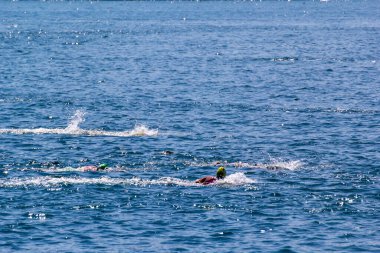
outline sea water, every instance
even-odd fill
[[[0,252],[251,252],[380,252],[379,214],[380,206],[380,10],[378,1],[330,1],[175,2],[0,1]],[[228,177],[206,187],[193,183],[198,177],[214,174],[218,166],[226,166]],[[107,163],[110,167],[103,171],[87,172],[82,167]]]

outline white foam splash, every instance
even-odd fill
[[[198,187],[204,185],[197,184],[193,181],[185,180],[180,179],[171,177],[163,177],[156,179],[151,180],[138,178],[136,177],[128,179],[123,178],[119,178],[101,177],[97,178],[77,177],[61,177],[43,176],[38,177],[1,179],[0,180],[0,187],[31,187],[35,186],[40,187],[53,187],[65,185],[78,185],[76,184],[94,185],[98,184],[103,185],[132,185],[136,186],[159,185],[166,185],[183,186],[187,187],[194,186]],[[246,177],[243,173],[236,173],[227,177],[223,180],[218,180],[216,184],[211,185],[242,185],[254,183],[255,181]]]
[[[71,120],[65,130],[67,130],[69,132],[73,132],[78,131],[80,130],[79,126],[83,121],[84,123],[85,119],[84,117],[86,113],[85,112],[81,110],[77,110],[73,116],[72,115]]]
[[[92,130],[86,130],[80,128],[80,124],[85,121],[84,117],[86,113],[81,110],[77,110],[71,119],[67,127],[63,129],[61,128],[51,128],[19,129],[0,129],[0,134],[48,134],[71,135],[98,136],[128,137],[137,136],[158,136],[158,129],[150,129],[144,125],[136,125],[133,130],[127,131],[114,131]]]
[[[128,133],[132,136],[154,136],[158,135],[158,130],[156,129],[150,129],[144,125],[136,125],[134,129],[133,129]]]
[[[273,162],[269,164],[265,164],[265,168],[272,169],[283,169],[292,170],[300,169],[304,164],[303,162],[299,160],[289,161],[278,161],[274,160]]]
[[[158,129],[150,129],[145,126],[136,126],[135,128],[129,131],[113,131],[93,130],[75,129],[77,130],[67,129],[68,128],[63,129],[57,128],[53,129],[47,128],[25,129],[0,129],[0,134],[49,134],[68,135],[72,135],[95,136],[107,136],[122,137],[145,136],[158,136]]]
[[[138,186],[155,185],[167,185],[190,186],[198,186],[193,182],[179,179],[175,178],[166,177],[155,180],[149,180],[138,178],[137,177],[128,179],[122,178],[117,178],[103,177],[97,178],[75,177],[63,177],[41,176],[42,177],[22,178],[0,179],[0,187],[24,187],[35,186],[50,187],[62,185],[72,185],[81,184],[92,185],[96,184],[107,185],[134,185]]]
[[[217,179],[216,184],[221,185],[242,185],[255,183],[256,181],[253,179],[246,177],[244,173],[240,172],[236,173],[234,173],[228,176],[222,180],[218,180]]]

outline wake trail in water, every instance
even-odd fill
[[[197,184],[193,181],[186,180],[170,177],[162,177],[158,179],[148,180],[150,179],[143,179],[136,177],[128,179],[122,178],[118,178],[102,177],[98,178],[76,177],[63,177],[43,176],[38,177],[1,179],[0,180],[0,188],[29,187],[51,187],[71,185],[125,185],[142,186],[142,187],[150,185],[183,186],[187,187],[194,186],[198,187],[205,185]],[[247,177],[242,173],[234,173],[222,180],[217,181],[217,183],[209,185],[222,186],[235,186],[255,183],[256,181]]]
[[[143,125],[136,125],[132,130],[126,131],[115,131],[93,130],[88,130],[82,129],[78,126],[85,120],[85,111],[77,110],[66,128],[43,128],[27,129],[29,128],[21,129],[0,129],[0,134],[49,134],[72,135],[95,136],[108,136],[121,137],[144,136],[158,136],[158,130],[154,129],[150,129]]]
[[[220,166],[240,168],[256,169],[254,168],[261,169],[265,169],[286,170],[291,170],[291,171],[299,169],[303,167],[304,163],[303,162],[299,160],[287,161],[276,160],[272,159],[272,161],[268,163],[254,163],[238,161],[238,162],[216,161],[207,163],[207,162],[202,163],[198,163],[194,162],[189,163],[190,166],[201,167],[206,167],[211,166],[209,167]]]

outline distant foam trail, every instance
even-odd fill
[[[195,186],[199,187],[204,185],[197,184],[193,181],[184,180],[176,178],[168,177],[163,177],[158,179],[150,180],[138,178],[132,178],[128,179],[122,178],[117,178],[103,177],[97,178],[75,177],[62,177],[42,176],[40,177],[24,178],[20,178],[0,179],[0,187],[34,187],[32,186],[41,187],[52,187],[68,185],[75,185],[79,184],[90,185],[132,185],[136,186],[159,185],[191,186]],[[250,184],[254,183],[255,181],[246,177],[243,173],[236,173],[227,177],[223,180],[217,181],[217,183],[211,185],[228,185],[232,186]]]
[[[29,129],[0,129],[0,134],[53,134],[72,135],[76,135],[99,136],[111,136],[120,137],[143,136],[158,136],[158,130],[154,129],[150,129],[143,125],[138,125],[133,129],[129,131],[113,131],[93,130],[89,130],[79,129],[73,130],[65,128],[65,129],[56,128],[56,129],[43,128]]]
[[[97,184],[102,185],[134,185],[138,186],[155,185],[168,185],[191,186],[198,186],[194,183],[189,181],[168,177],[166,178],[162,178],[155,180],[147,180],[139,178],[133,178],[129,179],[119,178],[102,177],[98,178],[74,177],[61,177],[41,176],[43,177],[23,178],[15,178],[4,180],[5,179],[0,180],[0,187],[23,187],[38,186],[47,187],[69,185],[85,184],[86,185],[93,185]]]
[[[114,131],[92,130],[88,130],[82,129],[78,126],[84,121],[85,111],[77,110],[66,128],[47,128],[25,129],[0,129],[0,134],[50,134],[73,135],[96,136],[108,136],[121,137],[144,136],[158,136],[158,130],[154,129],[150,129],[143,125],[136,125],[135,128],[129,131]]]
[[[227,167],[244,168],[251,168],[272,169],[280,169],[295,170],[301,168],[304,164],[303,162],[299,160],[291,161],[279,161],[273,160],[272,162],[267,164],[265,163],[258,163],[240,162],[242,161],[237,162],[217,161],[209,163],[195,163],[193,162],[189,164],[192,166],[202,167],[207,166],[223,166]]]
[[[144,136],[158,136],[158,130],[154,129],[150,129],[143,125],[137,125],[135,128],[129,131],[114,131],[92,130],[76,129],[74,130],[66,128],[64,129],[56,128],[51,129],[47,128],[25,129],[0,129],[0,134],[50,134],[73,135],[97,136],[110,136],[121,137]]]

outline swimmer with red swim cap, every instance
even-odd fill
[[[202,178],[196,180],[195,183],[197,183],[205,185],[211,184],[220,179],[224,179],[226,176],[226,171],[224,167],[219,167],[216,174],[216,177],[210,176],[206,176]]]

